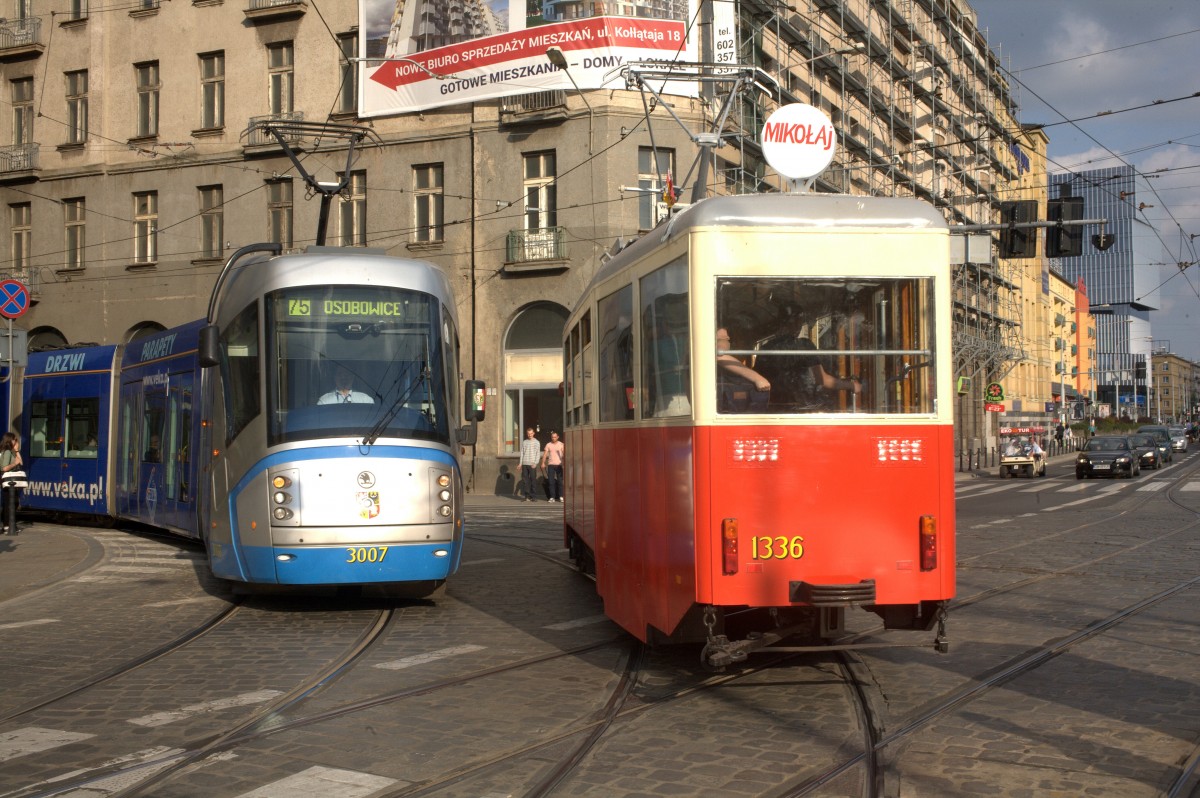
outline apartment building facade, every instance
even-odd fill
[[[163,4],[153,0],[91,11],[77,0],[34,0],[15,37],[0,30],[0,87],[12,106],[12,126],[0,126],[0,233],[11,245],[3,273],[29,285],[36,303],[22,320],[33,346],[124,341],[202,316],[223,259],[243,244],[267,240],[295,250],[314,242],[319,205],[297,164],[261,122],[287,120],[370,128],[351,156],[337,135],[294,135],[287,143],[306,172],[323,181],[347,181],[332,207],[327,244],[376,247],[394,255],[425,259],[445,270],[458,293],[466,375],[487,381],[492,399],[475,455],[472,491],[507,491],[523,428],[533,425],[544,437],[562,425],[560,332],[568,312],[613,243],[652,228],[665,211],[660,199],[668,173],[690,195],[700,134],[720,134],[708,162],[708,193],[778,190],[782,184],[767,168],[756,139],[766,114],[784,102],[811,102],[831,115],[842,136],[837,157],[814,190],[919,197],[939,207],[952,224],[987,224],[1028,160],[1029,138],[1012,122],[1013,103],[998,64],[966,3],[957,0],[803,1],[786,11],[750,0],[738,4],[737,60],[760,77],[754,91],[718,78],[661,100],[622,81],[601,90],[514,92],[488,100],[363,119],[358,104],[359,14],[354,4],[321,6],[302,0],[208,0]],[[1018,268],[988,254],[956,267],[955,372],[981,386],[1024,358]],[[996,425],[973,401],[960,420],[963,440],[987,439]],[[1038,379],[1049,400],[1050,375]]]

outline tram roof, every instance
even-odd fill
[[[765,193],[715,197],[704,199],[679,212],[619,251],[595,274],[593,284],[607,279],[631,260],[636,260],[648,252],[697,228],[713,227],[806,228],[841,229],[857,228],[909,230],[948,230],[947,220],[931,205],[915,198],[878,197],[822,193],[799,194]]]

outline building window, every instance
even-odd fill
[[[157,203],[158,197],[156,192],[140,192],[134,194],[134,241],[135,245],[134,262],[138,264],[149,264],[157,261],[157,228],[158,214]]]
[[[224,124],[225,58],[223,52],[199,55],[200,61],[201,86],[202,92],[201,129],[223,128]]]
[[[674,150],[640,147],[638,151],[639,221],[639,229],[648,230],[656,226],[664,212],[661,205],[663,192],[668,175],[673,175],[675,156]]]
[[[65,72],[66,86],[68,144],[83,144],[88,138],[88,70]]]
[[[274,115],[291,114],[294,107],[293,81],[294,69],[294,52],[293,43],[289,41],[268,46],[269,112]]]
[[[357,54],[358,40],[356,32],[337,36],[341,58],[339,62],[340,74],[340,90],[336,107],[338,113],[353,113],[357,106]]]
[[[12,268],[17,273],[25,272],[29,269],[30,250],[32,229],[31,222],[31,203],[18,203],[10,205],[11,251]]]
[[[535,230],[557,226],[556,199],[556,160],[554,151],[524,154],[525,230]]]
[[[293,209],[293,201],[292,184],[290,180],[275,180],[267,182],[268,200],[269,242],[279,244],[285,248],[291,248],[293,244],[293,231],[292,227]]]
[[[12,141],[14,145],[19,146],[33,143],[33,123],[34,119],[33,96],[33,78],[23,78],[10,81],[13,113],[13,126]]]
[[[413,166],[414,182],[415,241],[422,242],[443,241],[444,205],[443,182],[443,164],[433,164]]]
[[[221,257],[223,252],[223,186],[200,186],[199,191],[201,231],[201,257],[208,259]]]
[[[367,200],[366,171],[355,171],[350,173],[350,178],[344,191],[339,206],[339,239],[341,246],[366,246],[366,224]]]
[[[69,15],[68,19],[74,21],[86,19],[88,15],[88,4],[87,0],[70,0],[69,7]]]
[[[86,205],[84,199],[80,198],[63,200],[65,236],[65,267],[69,269],[81,269],[85,267],[86,228],[85,223]]]
[[[157,136],[158,132],[159,116],[159,98],[160,90],[158,62],[150,62],[142,64],[135,65],[138,106],[137,137]]]

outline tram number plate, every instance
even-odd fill
[[[756,536],[751,538],[752,559],[758,560],[781,559],[801,559],[804,554],[804,539],[800,536],[787,537],[783,536]]]
[[[372,563],[378,563],[383,562],[388,551],[389,546],[380,546],[376,547],[346,547],[347,558],[346,562],[355,564]]]

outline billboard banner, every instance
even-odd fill
[[[583,2],[579,0],[493,0],[360,0],[360,71],[359,115],[369,117],[406,113],[446,105],[549,90],[624,88],[621,67],[633,61],[696,61],[696,44],[688,38],[689,21],[694,18],[696,0],[641,0],[637,2]],[[696,94],[695,84],[676,80],[662,90],[674,94]],[[569,73],[550,62],[547,52],[558,47],[569,66]]]

